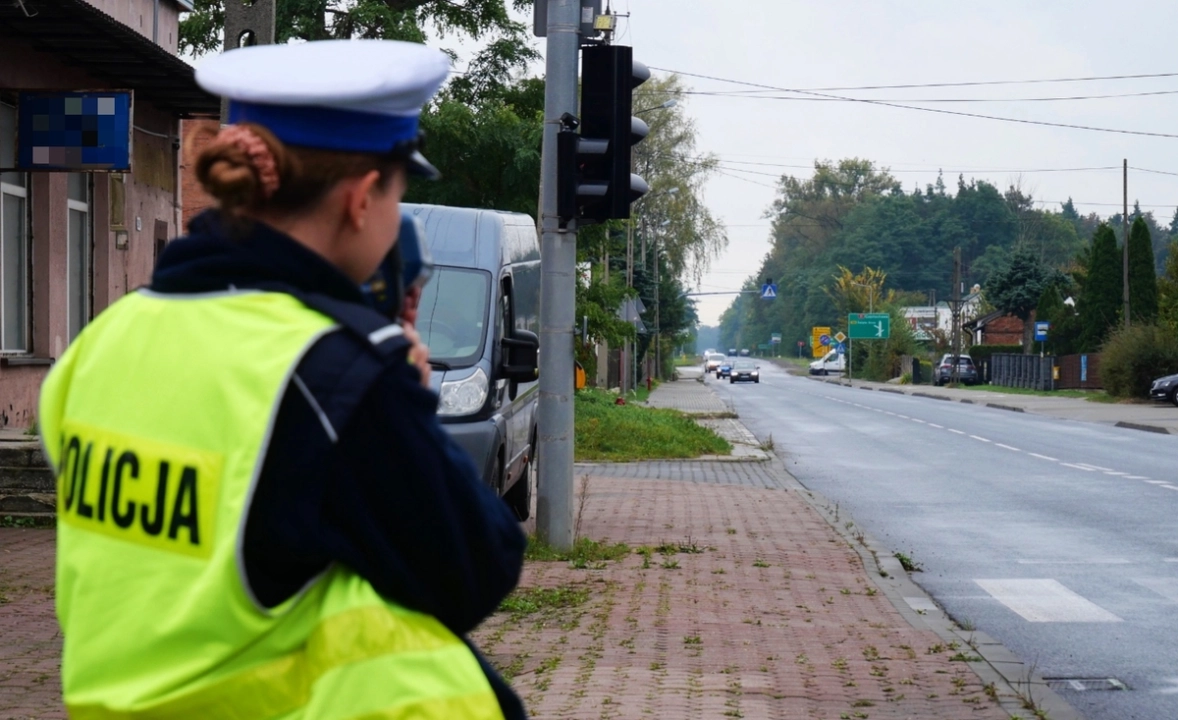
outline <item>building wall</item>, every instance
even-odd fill
[[[179,120],[137,99],[134,105],[132,173],[94,173],[90,175],[90,204],[91,240],[90,313],[92,317],[131,290],[148,283],[162,242],[177,236],[180,216]],[[66,278],[68,176],[64,173],[29,173],[30,235],[31,353],[0,355],[0,428],[26,428],[33,422],[40,385],[52,361],[59,358],[69,344],[68,301]],[[111,86],[24,43],[7,39],[0,46],[0,91],[24,88],[51,89],[100,89]],[[152,0],[91,0],[93,4],[125,22],[132,16],[137,30],[138,13],[145,13],[146,37],[150,37]],[[160,28],[176,32],[176,5],[170,0],[161,0]]]
[[[1024,324],[1020,319],[1014,316],[1008,315],[996,319],[986,324],[982,329],[982,338],[983,344],[991,345],[996,344],[1021,345],[1023,341]]]
[[[91,5],[96,7],[120,22],[135,30],[173,54],[177,54],[178,42],[178,24],[180,8],[174,0],[85,0]]]
[[[219,129],[220,125],[218,120],[186,120],[181,122],[181,132],[183,139],[183,148],[181,158],[181,234],[185,231],[191,218],[215,204],[215,200],[205,192],[196,178],[193,169],[194,161]]]

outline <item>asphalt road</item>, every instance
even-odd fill
[[[761,384],[730,384],[710,377],[707,382],[734,406],[744,424],[764,442],[770,435],[794,476],[850,514],[860,527],[892,550],[905,553],[924,568],[911,576],[960,624],[990,634],[1040,673],[1080,712],[1092,720],[1160,720],[1178,718],[1178,473],[1178,437],[816,382],[763,363]]]

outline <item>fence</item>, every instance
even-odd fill
[[[990,383],[998,386],[1042,390],[1054,390],[1053,377],[1053,369],[1055,360],[1053,356],[1042,357],[1022,354],[993,354],[990,360]]]
[[[1059,380],[1056,385],[1057,389],[1103,389],[1100,371],[1100,365],[1101,356],[1097,354],[1078,354],[1062,356],[1057,359],[1060,375]]]

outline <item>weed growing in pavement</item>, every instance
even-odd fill
[[[958,626],[963,630],[968,632],[972,632],[976,630],[976,627],[972,620],[968,618],[964,618],[958,622]]]
[[[36,527],[40,524],[49,524],[47,523],[38,523],[38,518],[28,517],[16,517],[8,515],[0,517],[0,527],[13,528],[29,528]]]
[[[666,560],[660,564],[662,568],[668,570],[680,569],[679,561],[675,560]]]
[[[771,433],[766,440],[760,444],[759,449],[765,452],[772,453],[775,449],[775,443]]]
[[[515,591],[502,602],[499,609],[512,615],[517,618],[544,612],[552,613],[558,610],[563,610],[581,605],[589,598],[588,588],[574,586],[561,586],[553,588],[522,588]]]
[[[714,574],[726,574],[726,572],[723,568],[719,568],[711,571],[713,575]]]
[[[529,535],[524,560],[537,561],[570,561],[578,568],[588,567],[590,563],[599,563],[619,560],[630,554],[631,548],[624,543],[610,544],[586,538],[578,538],[570,551],[560,551],[547,544],[534,535]]]
[[[866,589],[864,594],[869,597],[875,596],[879,591],[874,587],[870,587]]]
[[[759,568],[764,568],[771,567],[769,563],[761,559],[754,560],[753,566]]]
[[[671,555],[679,553],[690,554],[702,554],[706,549],[698,546],[689,535],[684,542],[672,543],[663,542],[654,548],[655,551],[665,555]]]
[[[730,527],[726,528],[726,530],[727,534],[732,535],[733,535],[737,534],[737,530],[735,528]]]
[[[982,660],[982,658],[976,655],[961,653],[963,652],[959,652],[949,657],[949,661],[968,662],[977,662]]]
[[[945,651],[946,647],[942,643],[938,643],[929,647],[925,654],[932,655],[941,653]]]
[[[908,572],[921,572],[923,569],[922,565],[916,562],[907,554],[900,552],[896,552],[894,556],[901,564],[904,570]]]
[[[869,645],[863,649],[862,653],[865,659],[869,661],[875,661],[880,659],[880,655],[878,650],[875,646]]]
[[[702,639],[697,634],[692,636],[685,636],[683,639],[683,643],[686,645],[702,645]]]
[[[848,669],[848,661],[844,658],[839,658],[832,662],[832,667],[833,667],[841,672],[846,672]]]

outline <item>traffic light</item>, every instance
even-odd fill
[[[643,179],[631,173],[631,147],[645,137],[649,130],[646,123],[632,115],[632,90],[650,78],[649,69],[633,60],[631,47],[612,45],[599,45],[582,48],[581,117],[579,121],[567,117],[558,139],[558,211],[562,224],[574,219],[589,223],[628,218],[631,204],[650,189]],[[574,132],[579,123],[580,133]]]

